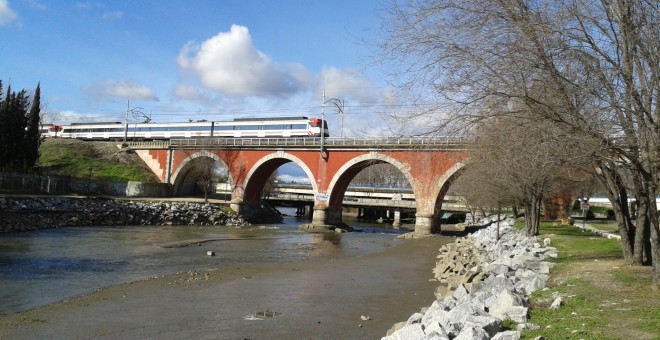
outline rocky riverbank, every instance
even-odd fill
[[[558,250],[549,246],[551,241],[545,238],[542,245],[537,238],[528,238],[520,231],[512,227],[513,219],[500,222],[498,241],[496,223],[452,244],[448,244],[440,249],[439,261],[433,271],[436,279],[441,285],[435,290],[437,300],[429,307],[411,316],[407,321],[396,324],[383,340],[425,339],[520,339],[520,329],[539,327],[527,322],[528,310],[528,298],[531,293],[545,287],[551,265],[543,260],[548,257],[555,258]],[[517,324],[517,330],[503,330],[503,323],[507,319]]]
[[[241,226],[249,224],[239,216],[224,211],[216,204],[184,202],[119,200],[99,198],[58,197],[0,197],[0,232],[22,231],[73,226],[111,226],[134,225],[224,225]]]

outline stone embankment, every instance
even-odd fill
[[[547,257],[556,258],[558,251],[550,246],[550,239],[545,239],[542,244],[535,238],[529,238],[522,232],[512,227],[514,220],[507,220],[499,223],[500,237],[497,241],[497,222],[491,225],[440,249],[439,259],[433,272],[440,285],[435,292],[437,299],[431,306],[411,316],[407,321],[396,324],[383,340],[423,339],[520,339],[520,330],[539,327],[528,322],[528,298],[531,293],[544,288],[549,277],[550,263],[544,261]],[[518,325],[516,330],[503,330],[503,323],[507,319]]]
[[[218,205],[210,204],[183,202],[145,201],[119,200],[96,198],[44,197],[25,198],[21,197],[0,197],[0,232],[21,231],[72,226],[111,226],[134,225],[227,225],[240,226],[249,224],[240,217],[222,211]]]

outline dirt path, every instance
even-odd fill
[[[436,237],[424,239],[409,240],[382,253],[346,259],[327,259],[295,264],[276,264],[240,267],[197,273],[186,273],[111,287],[68,301],[23,313],[0,317],[0,339],[70,338],[251,339],[380,339],[395,322],[404,321],[421,307],[430,305],[434,300],[433,291],[436,284],[429,281],[438,250],[449,239]],[[276,315],[255,320],[257,316],[264,313],[268,316]],[[362,320],[361,316],[367,316],[372,320]]]

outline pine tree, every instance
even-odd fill
[[[30,106],[30,97],[26,91],[22,90],[17,93],[12,91],[11,86],[8,86],[6,92],[3,94],[2,82],[0,80],[0,146],[0,171],[29,171],[36,163],[39,156],[38,150],[42,140],[40,134],[39,128],[40,118],[40,83],[36,88],[34,97]]]
[[[0,106],[0,141],[2,146],[0,153],[0,171],[18,171],[23,170],[24,158],[26,121],[27,105],[29,97],[24,89],[17,93],[11,91],[11,86],[8,86],[4,102]]]
[[[27,118],[27,125],[24,138],[24,159],[23,170],[26,171],[34,167],[38,160],[39,156],[39,148],[43,140],[41,136],[39,128],[40,122],[40,82],[36,88],[31,106]]]
[[[6,132],[7,126],[5,122],[5,112],[6,102],[3,98],[3,85],[0,79],[0,145],[6,145]],[[0,171],[4,171],[5,163],[7,159],[6,155],[7,151],[5,147],[1,147],[0,150]]]

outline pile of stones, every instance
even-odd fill
[[[107,226],[140,225],[221,225],[241,226],[249,224],[239,216],[222,211],[218,205],[211,204],[184,202],[147,201],[118,200],[95,198],[45,197],[24,198],[20,197],[0,197],[0,232],[22,231],[72,226]]]
[[[544,288],[549,277],[550,263],[543,260],[557,257],[557,249],[549,247],[551,240],[545,238],[542,245],[537,238],[529,238],[524,233],[512,227],[514,221],[509,219],[491,225],[440,249],[439,261],[433,271],[440,285],[435,292],[438,299],[429,307],[411,316],[407,321],[395,324],[383,340],[424,339],[520,339],[520,330],[528,328],[537,328],[538,326],[528,322],[528,298],[531,293]],[[517,324],[516,330],[503,330],[503,320],[509,320]],[[498,227],[500,236],[497,240]]]

